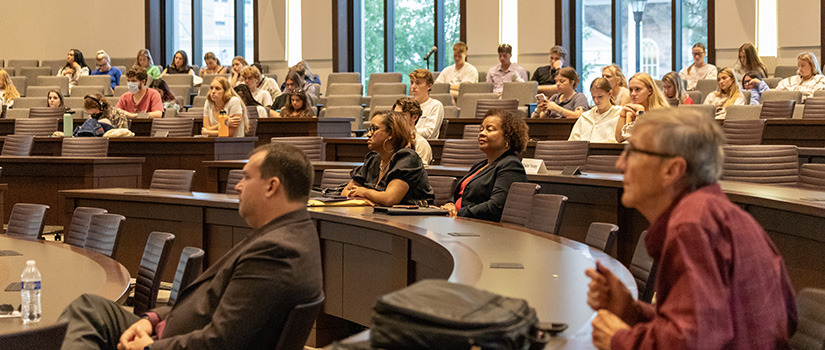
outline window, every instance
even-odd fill
[[[702,43],[707,46],[708,35],[707,6],[707,0],[682,0],[682,41],[681,46],[681,67],[677,67],[673,70],[679,70],[692,64],[693,60],[691,54],[693,45],[697,43]]]
[[[167,13],[174,14],[166,19],[172,23],[167,23],[166,59],[168,63],[176,51],[183,50],[187,53],[190,59],[190,64],[203,65],[203,57],[206,52],[213,52],[223,65],[230,65],[233,57],[237,55],[243,56],[251,63],[254,59],[254,22],[255,0],[230,1],[226,0],[174,0],[167,8]]]
[[[583,47],[582,58],[583,62],[582,67],[579,71],[582,84],[582,89],[592,104],[590,90],[590,86],[593,80],[602,76],[602,68],[612,64],[612,53],[611,22],[604,19],[610,18],[611,10],[611,5],[610,1],[600,0],[584,0],[582,10],[583,14],[582,35]]]
[[[642,48],[641,57],[642,61],[641,66],[643,72],[647,73],[653,77],[660,77],[664,74],[660,74],[659,67],[659,49],[658,44],[653,40],[648,38],[642,39]],[[653,78],[659,80],[661,79],[655,78]]]
[[[435,41],[434,33],[435,23],[434,19],[435,13],[434,0],[394,0],[395,27],[394,31],[395,43],[392,47],[394,51],[394,71],[402,73],[402,82],[409,84],[408,74],[417,68],[428,68],[424,58],[434,45]],[[435,70],[437,56],[433,55],[429,59],[431,72]]]
[[[460,14],[460,0],[445,0],[444,3],[445,14],[450,14],[449,16],[445,16],[444,27],[445,46],[443,49],[445,53],[444,56],[444,64],[440,67],[446,67],[455,63],[453,56],[453,45],[461,40],[460,37],[460,25],[461,21]]]
[[[172,13],[173,29],[174,35],[170,36],[172,40],[171,50],[167,48],[167,56],[172,57],[176,51],[183,49],[190,56],[192,52],[192,0],[175,0]],[[171,60],[166,61],[171,63]]]

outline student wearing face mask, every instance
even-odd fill
[[[147,88],[147,75],[146,71],[139,67],[134,67],[126,73],[128,92],[124,93],[119,99],[116,106],[119,109],[123,110],[128,117],[133,118],[137,117],[139,113],[146,112],[150,118],[158,118],[162,117],[164,108],[162,99],[159,93],[154,89]]]

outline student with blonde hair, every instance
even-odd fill
[[[462,42],[458,42],[453,45],[453,56],[455,64],[447,67],[442,70],[435,81],[435,83],[446,83],[450,84],[450,93],[455,100],[458,95],[458,91],[460,84],[465,82],[476,83],[478,82],[478,69],[466,61],[468,49],[467,45]]]
[[[611,101],[611,93],[612,88],[610,82],[605,78],[596,78],[591,83],[590,90],[595,106],[581,115],[577,120],[572,130],[568,140],[572,141],[581,140],[586,140],[595,143],[616,143],[615,134],[616,126],[622,107],[613,105]]]
[[[628,82],[629,87],[631,102],[625,105],[620,113],[615,131],[615,135],[617,142],[624,142],[631,134],[632,129],[635,124],[636,119],[640,117],[646,112],[669,107],[662,93],[655,84],[652,78],[646,73],[636,73]]]
[[[226,73],[226,68],[220,64],[219,60],[213,52],[207,52],[204,56],[204,64],[199,71],[198,75],[202,78],[207,74],[222,74]]]
[[[110,86],[112,90],[118,85],[122,74],[121,70],[119,68],[111,66],[111,61],[109,55],[103,50],[98,50],[96,56],[96,69],[89,74],[94,75],[109,75],[111,80]]]
[[[249,66],[248,62],[241,56],[237,56],[233,58],[232,63],[230,74],[230,82],[233,87],[243,83],[243,80],[241,75],[243,68]]]
[[[676,72],[669,72],[664,75],[662,79],[663,85],[663,92],[666,99],[671,106],[686,105],[694,104],[694,101],[690,98],[685,90],[684,85],[682,80]]]
[[[714,105],[716,108],[716,119],[724,119],[726,115],[726,108],[731,105],[744,105],[745,103],[744,95],[740,91],[736,82],[732,68],[726,68],[719,72],[717,76],[718,88],[716,91],[709,93],[704,102],[705,105]]]
[[[700,43],[696,43],[692,49],[692,55],[695,62],[689,66],[682,69],[679,73],[680,77],[687,82],[687,90],[695,90],[698,81],[702,79],[714,79],[717,73],[717,69],[714,65],[704,62],[706,52],[704,44]]]
[[[241,71],[241,82],[247,85],[252,93],[255,100],[268,108],[273,104],[274,99],[281,95],[281,91],[274,79],[269,77],[263,76],[258,68],[253,65],[245,66]]]
[[[622,72],[621,68],[617,64],[612,64],[602,68],[602,77],[608,80],[611,86],[611,103],[622,106],[630,102],[630,97],[627,80]]]
[[[201,133],[207,136],[217,136],[219,129],[218,118],[222,111],[225,112],[228,118],[227,123],[229,130],[229,136],[242,137],[249,131],[249,121],[245,105],[225,77],[219,76],[214,79],[211,83],[209,92],[204,107],[203,127]]]
[[[741,81],[745,74],[750,71],[757,71],[764,77],[768,76],[765,66],[759,57],[757,50],[752,43],[745,43],[738,49],[738,61],[733,67],[733,71],[737,82]]]
[[[809,97],[813,96],[814,92],[825,89],[825,78],[820,70],[816,56],[810,52],[805,52],[798,55],[797,60],[798,74],[781,80],[775,90],[797,91],[801,92],[803,101]]]
[[[0,105],[4,105],[7,107],[12,107],[14,100],[20,97],[20,95],[18,91],[15,87],[7,71],[3,69],[0,69]]]

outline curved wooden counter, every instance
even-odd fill
[[[0,249],[17,251],[23,255],[0,256],[0,284],[4,289],[11,283],[20,283],[20,275],[25,268],[27,260],[35,260],[42,276],[41,304],[42,308],[42,321],[36,325],[26,327],[26,329],[53,324],[67,305],[81,294],[87,293],[96,294],[114,301],[124,298],[129,286],[130,275],[124,266],[110,258],[98,253],[56,242],[22,240],[0,235]],[[10,333],[24,330],[21,318],[0,318],[0,333]],[[21,294],[18,290],[11,292],[0,292],[0,304],[12,304],[15,308],[21,304]]]

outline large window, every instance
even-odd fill
[[[424,57],[434,45],[435,41],[434,31],[435,25],[434,17],[435,13],[434,0],[394,0],[395,7],[394,12],[395,20],[394,27],[395,45],[392,46],[394,50],[394,71],[402,73],[402,81],[409,85],[409,78],[407,74],[418,68],[426,68]],[[435,65],[437,56],[433,55],[429,59],[431,71]]]
[[[172,23],[167,23],[166,62],[171,62],[172,57],[177,50],[184,50],[189,55],[190,64],[203,65],[203,57],[206,52],[213,52],[223,65],[230,65],[233,57],[237,55],[243,56],[251,63],[254,59],[254,33],[255,27],[254,22],[255,0],[173,0],[170,8],[166,8],[174,15],[166,19]]]

